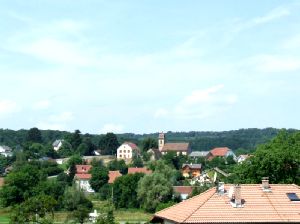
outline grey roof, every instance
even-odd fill
[[[52,145],[54,147],[58,147],[59,143],[63,141],[59,139],[60,140],[55,140]]]
[[[206,157],[208,155],[209,151],[194,151],[192,152],[191,152],[189,156],[192,157]]]
[[[183,164],[182,167],[183,168],[186,166],[190,167],[192,169],[201,169],[202,168],[202,164]]]

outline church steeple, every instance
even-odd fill
[[[158,143],[159,151],[161,151],[162,150],[165,143],[165,136],[163,132],[161,132],[160,134],[159,132]]]

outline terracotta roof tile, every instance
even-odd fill
[[[115,183],[113,182],[119,177],[123,175],[118,171],[109,171],[109,178],[108,183],[113,184],[111,183]]]
[[[126,144],[130,146],[133,150],[137,150],[138,148],[139,147],[135,144],[131,142],[125,142],[122,144]]]
[[[76,173],[88,173],[92,167],[91,165],[76,165]]]
[[[128,174],[140,173],[151,174],[152,172],[152,171],[147,169],[146,167],[141,168],[137,168],[131,167],[129,168],[128,169]]]
[[[162,151],[188,151],[189,149],[189,143],[165,143],[162,149]]]
[[[190,195],[192,193],[193,189],[193,187],[191,186],[173,186],[174,193],[175,192],[182,194],[186,194]]]
[[[212,155],[213,156],[225,156],[230,149],[227,147],[218,147],[220,148],[215,148],[210,151],[210,152]]]
[[[300,223],[300,202],[291,202],[285,193],[293,192],[300,196],[300,189],[298,185],[270,184],[272,192],[264,192],[260,184],[254,184],[252,185],[241,185],[241,195],[243,200],[245,200],[242,208],[235,208],[231,205],[227,194],[221,195],[217,194],[215,189],[213,188],[199,195],[171,207],[156,213],[154,217],[170,220],[179,223],[259,223],[286,223],[290,222],[295,223]],[[230,185],[225,185],[225,190],[229,190]]]
[[[78,173],[80,174],[75,174],[75,178],[80,179],[91,179],[91,174],[83,173]]]

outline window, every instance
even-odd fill
[[[291,202],[292,201],[300,201],[300,200],[297,194],[295,193],[287,193],[287,195]]]
[[[119,153],[122,153],[122,150],[120,150]]]
[[[130,150],[128,150],[128,153],[130,153]]]

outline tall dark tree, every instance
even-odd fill
[[[101,137],[99,141],[99,147],[102,153],[102,154],[107,155],[112,155],[116,154],[117,149],[120,145],[118,141],[117,136],[113,133],[107,133],[107,134]]]
[[[36,127],[29,129],[29,130],[27,134],[27,141],[31,142],[40,143],[42,142],[42,138],[41,131],[37,128]]]
[[[96,190],[94,191],[99,192],[101,188],[102,187],[106,184],[107,184],[109,179],[108,174],[108,169],[105,167],[96,166],[91,169],[91,178],[89,182],[93,190]]]
[[[71,138],[71,142],[70,142],[73,148],[73,150],[76,150],[82,142],[82,139],[80,130],[74,130],[76,131],[72,134]]]
[[[142,150],[145,152],[150,149],[153,148],[157,149],[158,147],[158,143],[156,139],[151,138],[147,138],[143,140],[142,143]]]

